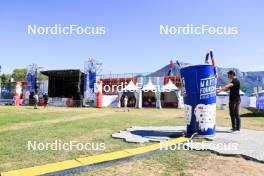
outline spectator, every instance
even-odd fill
[[[38,104],[38,100],[39,98],[37,93],[35,93],[33,97],[34,101],[34,109],[37,109]]]
[[[46,108],[48,104],[48,96],[46,92],[43,96],[44,102],[44,108]]]
[[[128,97],[127,94],[124,98],[124,112],[128,111],[129,113],[129,109],[127,108],[128,102]]]

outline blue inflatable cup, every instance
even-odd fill
[[[211,65],[206,64],[204,65],[198,65],[182,67],[180,71],[183,85],[183,89],[185,109],[185,116],[187,120],[187,134],[191,135],[197,132],[200,135],[215,135],[216,107],[216,88],[217,80],[215,76],[215,67]]]

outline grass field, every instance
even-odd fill
[[[60,161],[81,157],[94,155],[99,153],[116,151],[122,149],[138,147],[143,145],[138,144],[126,143],[121,140],[111,138],[111,134],[134,125],[157,126],[170,126],[185,125],[184,112],[178,109],[133,109],[129,112],[124,112],[120,109],[112,108],[114,109],[105,108],[101,109],[89,108],[61,108],[49,107],[46,109],[39,109],[35,110],[31,107],[0,106],[0,172]],[[194,175],[188,171],[191,165],[191,170],[195,170],[195,168],[199,168],[202,163],[198,162],[202,158],[210,157],[212,154],[206,151],[178,151],[174,152],[168,152],[156,155],[139,160],[107,168],[98,169],[87,173],[79,174],[82,175],[118,175],[118,173],[125,175]],[[27,149],[27,141],[52,142],[59,139],[62,143],[73,140],[82,143],[105,143],[106,150],[97,152],[84,150],[60,151],[47,150],[43,151],[35,151]],[[256,117],[247,117],[252,113],[247,110],[241,109],[242,119],[242,127],[245,128],[259,130],[264,130],[264,117],[258,114]],[[230,126],[230,120],[227,110],[217,110],[217,125],[224,126]]]

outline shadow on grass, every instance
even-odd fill
[[[245,113],[240,115],[240,117],[246,117],[244,118],[251,117],[264,117],[264,111],[262,110],[258,110],[260,109],[249,107],[251,108],[247,108],[247,110],[251,111],[247,113]]]
[[[175,132],[176,131],[170,132],[165,131],[153,130],[135,130],[131,131],[132,134],[137,135],[143,137],[162,137],[160,138],[165,137],[176,138],[181,137],[185,134],[184,133],[183,131]]]
[[[264,118],[264,112],[253,112],[249,113],[241,114],[240,117],[245,117],[243,118],[252,117],[260,117]]]

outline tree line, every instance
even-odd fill
[[[27,69],[21,68],[23,69],[19,68],[15,68],[11,74],[1,74],[0,79],[1,79],[1,83],[3,84],[12,82],[21,81],[25,81],[27,72]],[[47,80],[47,76],[44,75],[38,72],[37,75],[37,80]]]

